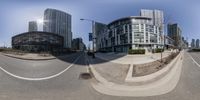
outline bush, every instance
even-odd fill
[[[107,53],[109,51],[100,49],[98,52],[103,53]]]
[[[164,49],[158,48],[155,49],[154,48],[152,52],[155,53],[160,53],[164,51]]]
[[[4,49],[0,48],[0,52],[4,51]]]
[[[128,54],[145,54],[145,49],[130,49],[128,52]]]
[[[192,49],[193,52],[200,52],[200,49],[196,48],[197,49]]]
[[[93,54],[93,52],[88,51],[87,54],[88,56],[92,56]]]

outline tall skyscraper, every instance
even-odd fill
[[[75,50],[84,50],[85,48],[85,44],[83,42],[82,38],[76,38],[72,40],[72,49]]]
[[[199,39],[196,39],[196,48],[199,48],[200,43],[199,45],[200,41]]]
[[[140,12],[140,16],[145,17],[151,18],[152,19],[150,23],[151,24],[157,27],[159,32],[161,35],[159,36],[164,36],[164,15],[163,11],[159,10],[153,10],[145,9],[141,9]],[[164,39],[161,37],[157,37],[160,38],[161,44],[164,44]]]
[[[182,35],[181,37],[182,32],[180,28],[177,23],[175,24],[168,24],[167,28],[168,34],[168,36],[174,40],[175,42],[175,44],[174,44],[177,48],[181,48],[182,37],[181,39]]]
[[[44,21],[43,30],[46,32],[51,32],[57,34],[58,34],[64,37],[64,47],[67,48],[71,48],[72,37],[71,26],[71,15],[65,12],[59,10],[53,9],[49,9],[49,8],[45,10],[44,15]]]
[[[195,39],[192,39],[191,46],[193,48],[195,48]]]
[[[164,16],[163,11],[159,10],[155,10],[141,9],[140,14],[140,16],[147,17],[151,18],[152,20],[152,24],[156,25],[154,26],[159,26],[160,28],[165,29],[163,28],[164,20]]]
[[[94,51],[96,51],[101,47],[97,47],[100,45],[100,41],[101,41],[99,37],[100,37],[101,33],[106,31],[107,29],[107,25],[103,23],[95,22],[95,26],[94,24],[95,28],[95,33],[94,38],[96,38],[92,41],[94,41]],[[99,36],[98,38],[96,37]]]
[[[34,31],[38,31],[38,29],[37,22],[35,21],[31,21],[29,22],[29,26],[28,30],[29,32]]]

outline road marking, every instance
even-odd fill
[[[0,66],[0,69],[9,75],[19,79],[33,81],[37,81],[50,79],[56,77],[60,75],[66,71],[74,65],[74,63],[76,63],[80,58],[83,54],[82,54],[76,58],[72,63],[72,64],[62,71],[54,75],[48,76],[49,77],[37,78],[28,78],[16,75],[11,73],[4,69]]]
[[[195,64],[199,67],[200,67],[200,66],[189,53],[188,54]]]

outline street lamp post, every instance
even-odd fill
[[[93,46],[93,50],[92,57],[95,58],[95,53],[94,46],[95,44],[94,43],[96,38],[95,31],[95,21],[94,20],[86,19],[79,19],[82,20],[88,21],[92,22],[92,35],[93,33],[92,40],[93,45],[92,43]]]
[[[163,44],[161,43],[162,48],[161,51],[161,62],[163,62],[163,56],[162,52],[164,52],[165,44],[165,35],[163,33],[163,36],[161,35],[160,34],[161,38],[161,42],[163,42]]]

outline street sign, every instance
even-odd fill
[[[91,33],[89,33],[89,41],[92,41],[93,39],[93,34]]]

